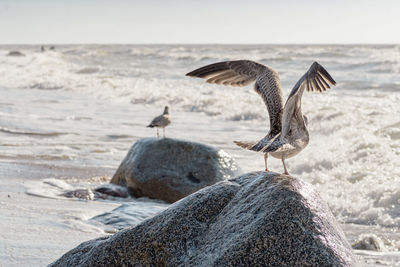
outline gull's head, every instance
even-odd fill
[[[169,106],[165,106],[163,114],[169,114]]]

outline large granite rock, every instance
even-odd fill
[[[83,243],[54,262],[51,266],[354,266],[356,262],[350,246],[326,204],[320,198],[311,185],[299,179],[270,172],[256,172],[243,175],[229,181],[223,181],[203,189],[177,202],[161,213],[133,228],[123,230],[109,237],[104,237]]]
[[[148,197],[163,200],[170,203],[174,202],[202,188],[223,180],[231,178],[239,174],[239,170],[235,162],[228,154],[223,151],[203,144],[168,138],[161,139],[151,138],[145,138],[137,141],[131,148],[119,167],[111,180],[111,183],[126,186],[130,189],[134,196],[139,197]]]

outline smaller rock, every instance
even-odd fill
[[[126,187],[119,186],[114,184],[104,184],[94,189],[95,192],[110,196],[115,197],[126,198],[130,196]]]
[[[11,51],[6,55],[9,56],[25,56],[25,54],[21,53],[23,52],[17,51]]]
[[[374,234],[361,234],[356,242],[352,244],[352,248],[354,249],[363,250],[382,251],[386,251],[386,249],[384,243],[381,238],[380,238]]]
[[[110,184],[104,184],[92,190],[93,189],[79,189],[71,190],[61,194],[59,195],[69,198],[76,198],[85,200],[104,199],[108,199],[116,197],[125,198],[129,197],[128,189],[124,187],[116,185]]]
[[[161,201],[157,202],[146,200],[148,201],[134,201],[125,203],[111,211],[95,216],[91,220],[97,221],[114,229],[120,230],[137,225],[145,220],[154,216],[158,213],[166,209],[169,205]]]
[[[233,158],[222,150],[204,144],[182,140],[167,138],[158,139],[154,138],[144,138],[139,140],[133,145],[113,176],[110,183],[127,187],[132,194],[136,197],[146,197],[163,200],[167,202],[172,203],[197,191],[205,187],[236,176],[241,172]]]
[[[76,198],[86,200],[93,200],[95,196],[92,190],[90,189],[78,189],[70,191],[69,191],[62,194],[60,195],[69,198]]]

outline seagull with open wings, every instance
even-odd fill
[[[284,174],[289,174],[285,164],[285,159],[295,156],[307,146],[309,141],[309,133],[307,127],[308,122],[307,117],[302,114],[301,109],[301,100],[304,90],[321,92],[330,88],[329,84],[336,85],[336,83],[329,73],[318,63],[314,62],[309,69],[300,79],[295,85],[284,106],[280,80],[277,72],[270,67],[248,60],[238,60],[215,63],[208,65],[190,72],[186,76],[205,78],[206,82],[234,86],[245,86],[255,81],[254,89],[262,98],[267,107],[270,120],[270,130],[266,136],[257,142],[251,142],[233,141],[239,146],[250,150],[264,153],[265,166],[265,170],[268,171],[267,162],[268,154],[276,158],[281,159],[284,167]]]

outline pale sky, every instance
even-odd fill
[[[281,43],[329,44],[336,43],[400,43],[400,0],[337,0],[333,1],[303,0],[196,0],[81,0],[0,0],[0,44],[34,43],[38,44],[81,43],[203,43],[257,43]]]

